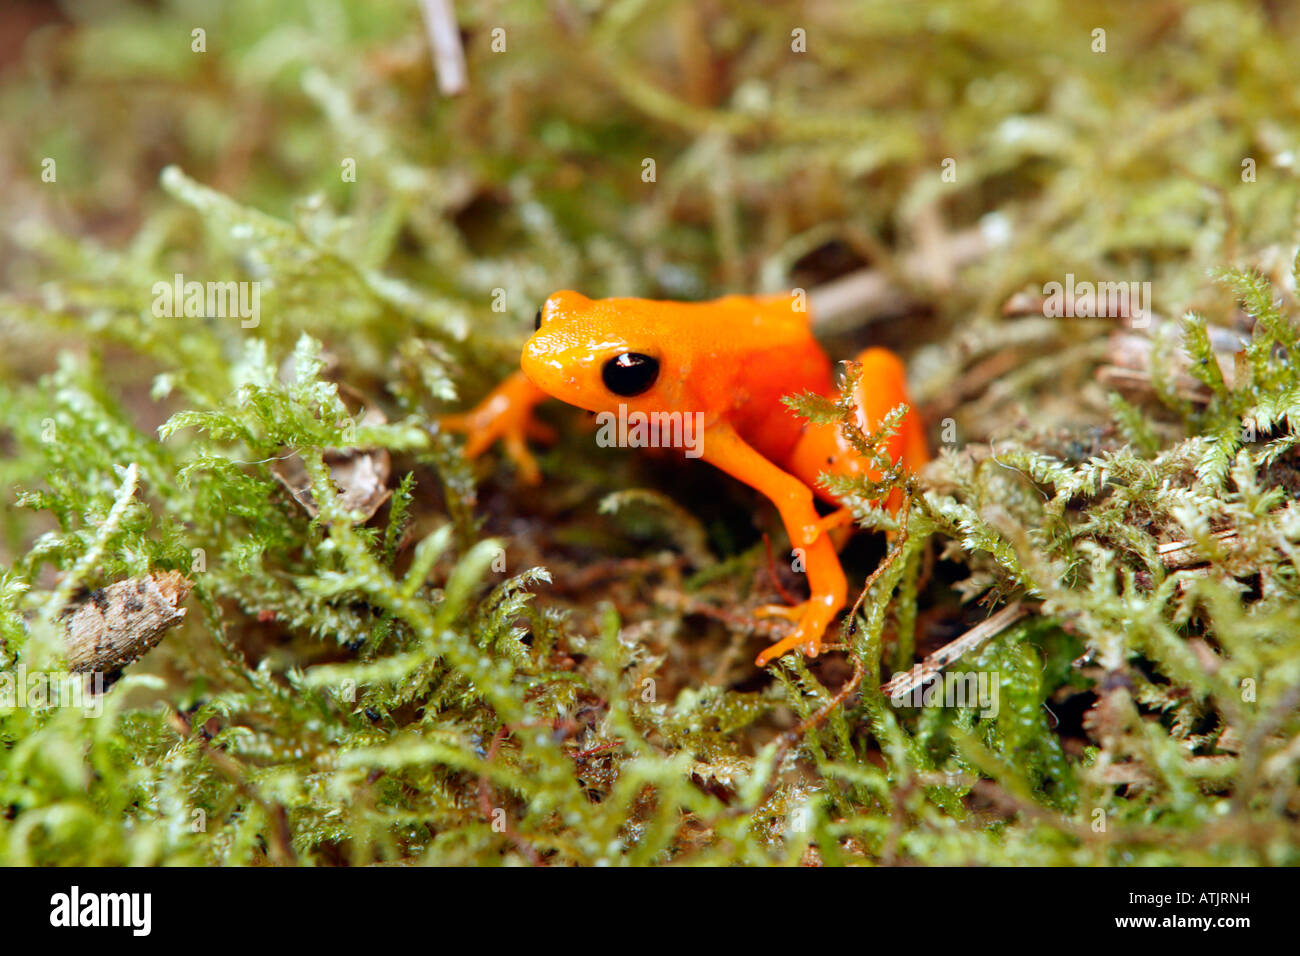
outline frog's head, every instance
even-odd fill
[[[621,403],[631,408],[663,408],[666,398],[662,393],[663,351],[654,303],[639,299],[611,299],[593,300],[573,291],[559,291],[550,296],[537,313],[536,330],[524,347],[520,365],[527,376],[546,393],[565,402],[595,412],[616,410]]]

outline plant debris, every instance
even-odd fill
[[[68,667],[74,672],[116,671],[141,658],[160,642],[167,630],[180,624],[185,619],[186,609],[181,606],[194,583],[175,571],[121,581],[94,591],[85,602],[64,613]]]
[[[1290,865],[1300,864],[1300,328],[1294,44],[1300,13],[1292,4],[937,0],[920,12],[881,5],[362,2],[211,5],[198,52],[192,3],[52,5],[39,30],[1,5],[0,178],[5,214],[0,225],[0,673],[132,664],[93,717],[74,707],[0,702],[0,864],[29,865]],[[581,411],[542,408],[559,440],[535,451],[544,482],[528,486],[496,451],[468,461],[439,418],[470,406],[514,369],[540,302],[566,287],[591,295],[684,299],[805,289],[832,359],[882,344],[902,355],[935,458],[922,473],[834,483],[862,530],[843,554],[860,599],[813,661],[792,654],[759,671],[752,656],[783,627],[753,609],[806,592],[773,507],[708,465],[598,446]],[[787,395],[798,415],[838,424],[864,455],[877,445],[844,401]],[[1143,309],[1058,308],[1051,289],[1139,288]],[[927,694],[894,698],[923,677]]]

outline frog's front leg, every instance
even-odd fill
[[[760,667],[789,651],[800,648],[811,658],[819,653],[824,633],[846,600],[847,583],[831,540],[821,529],[821,518],[815,509],[813,492],[806,484],[784,471],[762,456],[725,423],[717,423],[706,429],[702,449],[705,460],[763,493],[776,505],[793,546],[804,552],[811,595],[808,601],[792,607],[778,605],[759,609],[760,616],[777,615],[794,619],[797,625],[791,635],[763,651],[755,661]]]
[[[516,371],[488,394],[479,404],[466,413],[443,416],[439,419],[440,425],[450,431],[465,432],[468,437],[464,454],[471,459],[479,455],[499,439],[503,441],[507,454],[516,464],[524,481],[536,485],[540,480],[540,471],[527,445],[527,438],[548,442],[556,440],[555,431],[534,416],[533,409],[548,396],[520,371]]]

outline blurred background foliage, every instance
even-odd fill
[[[1297,591],[1295,300],[1300,93],[1294,81],[1300,9],[1288,2],[726,2],[530,0],[457,4],[468,87],[443,96],[416,0],[69,1],[0,7],[0,415],[2,666],[56,667],[60,607],[111,581],[174,569],[195,580],[187,620],[106,695],[106,712],[0,706],[0,859],[7,863],[1295,863],[1300,789],[1300,596]],[[907,534],[838,652],[757,672],[748,662],[771,636],[747,612],[777,597],[763,536],[785,543],[769,506],[707,468],[597,449],[577,418],[554,415],[566,437],[541,456],[547,483],[525,488],[497,455],[469,465],[432,423],[509,372],[539,304],[553,290],[688,299],[825,284],[867,268],[891,281],[887,307],[827,333],[834,357],[877,342],[903,353],[939,460],[914,487]],[[990,720],[971,708],[894,709],[876,687],[1014,599],[1028,613],[957,666],[998,675],[1002,709]],[[1099,371],[1122,345],[1113,320],[1047,319],[1034,295],[1066,276],[1150,282],[1159,317],[1123,397]],[[175,276],[261,282],[261,323],[153,315],[153,288]],[[329,481],[346,453],[391,465],[390,497],[369,518],[352,512]],[[878,534],[852,544],[846,562],[860,582],[886,551]],[[982,254],[961,262],[945,251],[958,235],[975,236]]]

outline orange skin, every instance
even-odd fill
[[[790,635],[764,650],[755,661],[760,667],[799,647],[811,658],[819,653],[825,631],[845,603],[847,583],[828,531],[851,520],[846,508],[824,517],[814,509],[814,496],[839,505],[818,483],[819,473],[879,477],[834,425],[812,425],[782,404],[781,397],[808,391],[833,398],[832,364],[811,334],[809,312],[794,310],[791,296],[730,296],[704,303],[663,302],[634,298],[590,299],[570,290],[553,293],[540,311],[540,327],[524,346],[520,372],[511,376],[472,411],[442,419],[444,427],[469,433],[466,454],[475,457],[500,438],[526,481],[536,482],[540,476],[525,439],[548,440],[552,431],[533,417],[532,408],[549,396],[593,412],[662,412],[703,413],[702,458],[766,495],[777,507],[793,547],[802,550],[812,596],[796,606],[770,605],[757,610],[758,616],[785,616],[796,623]],[[871,348],[856,357],[863,368],[856,395],[860,427],[869,433],[889,410],[908,400],[903,363],[887,349]],[[603,373],[607,364],[625,353],[636,353],[658,362],[653,381],[636,395],[626,394],[624,378],[613,380],[625,393],[612,392]],[[909,411],[883,451],[912,471],[929,459],[919,416]]]

